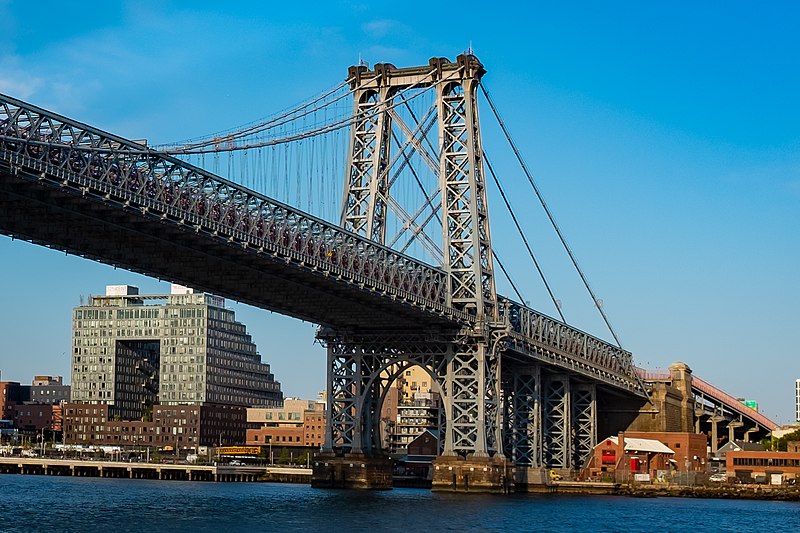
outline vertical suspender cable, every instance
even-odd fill
[[[492,254],[494,259],[509,282],[517,297],[520,301],[524,303],[524,298],[514,283],[504,265],[497,254],[495,250],[492,250]]]
[[[566,323],[566,320],[548,282],[529,244],[528,240],[524,234],[516,216],[512,209],[509,201],[484,151],[483,157],[487,167],[489,170],[505,204],[507,209],[510,214],[519,234],[521,237],[530,257],[534,264],[536,269],[546,288],[562,321]]]
[[[597,298],[590,286],[587,279],[578,264],[562,233],[532,177],[526,165],[511,136],[497,110],[488,92],[484,86],[480,84],[483,93],[513,151],[535,193],[546,213],[560,240],[579,275],[610,332],[614,338],[618,347],[622,347],[620,341],[615,331],[611,325]]]

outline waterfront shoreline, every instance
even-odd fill
[[[739,499],[785,501],[800,501],[800,488],[794,487],[763,485],[733,485],[711,486],[702,485],[690,486],[652,486],[624,485],[615,493],[621,496],[644,497],[670,497],[693,498]]]
[[[309,485],[311,480],[311,469],[266,466],[238,466],[180,465],[153,463],[130,463],[103,461],[76,461],[57,459],[11,458],[0,458],[0,474],[18,475],[148,479],[215,482],[265,482]],[[729,484],[684,486],[659,484],[655,485],[557,481],[549,484],[518,487],[514,493],[577,495],[587,496],[596,495],[626,496],[636,498],[654,498],[658,497],[759,500],[800,502],[800,486],[734,485]],[[394,488],[417,488],[424,490],[429,487],[407,482],[397,484]],[[208,473],[204,476],[187,474],[191,471]],[[143,469],[149,471],[154,475],[143,475]]]
[[[206,465],[80,460],[68,459],[0,457],[0,474],[16,474],[46,476],[145,479],[216,482],[260,482],[264,481],[309,484],[311,480],[311,469],[305,468],[256,465]]]
[[[607,495],[643,498],[669,497],[674,498],[739,499],[783,501],[800,501],[800,487],[793,486],[751,485],[667,485],[618,484],[612,483],[556,482],[545,485],[530,485],[522,492],[573,495]]]

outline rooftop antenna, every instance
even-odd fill
[[[359,51],[358,61],[358,65],[361,66],[368,66],[368,64],[364,61],[360,52]]]
[[[470,39],[469,44],[469,46],[467,50],[467,55],[474,55],[473,50],[472,42]]]

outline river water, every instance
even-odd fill
[[[518,495],[465,495],[433,493],[427,490],[405,489],[377,492],[322,490],[303,485],[260,483],[224,483],[31,476],[7,474],[0,476],[0,531],[95,532],[119,533],[128,531],[169,532],[207,532],[308,531],[344,532],[403,531],[458,531],[637,532],[800,531],[800,503],[760,501],[671,498],[633,498],[612,496]]]

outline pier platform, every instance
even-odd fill
[[[10,457],[0,457],[0,474],[18,474],[64,476],[120,478],[226,482],[247,482],[270,481],[296,483],[311,483],[311,469],[290,467],[249,465],[204,465],[103,461],[68,459]]]

